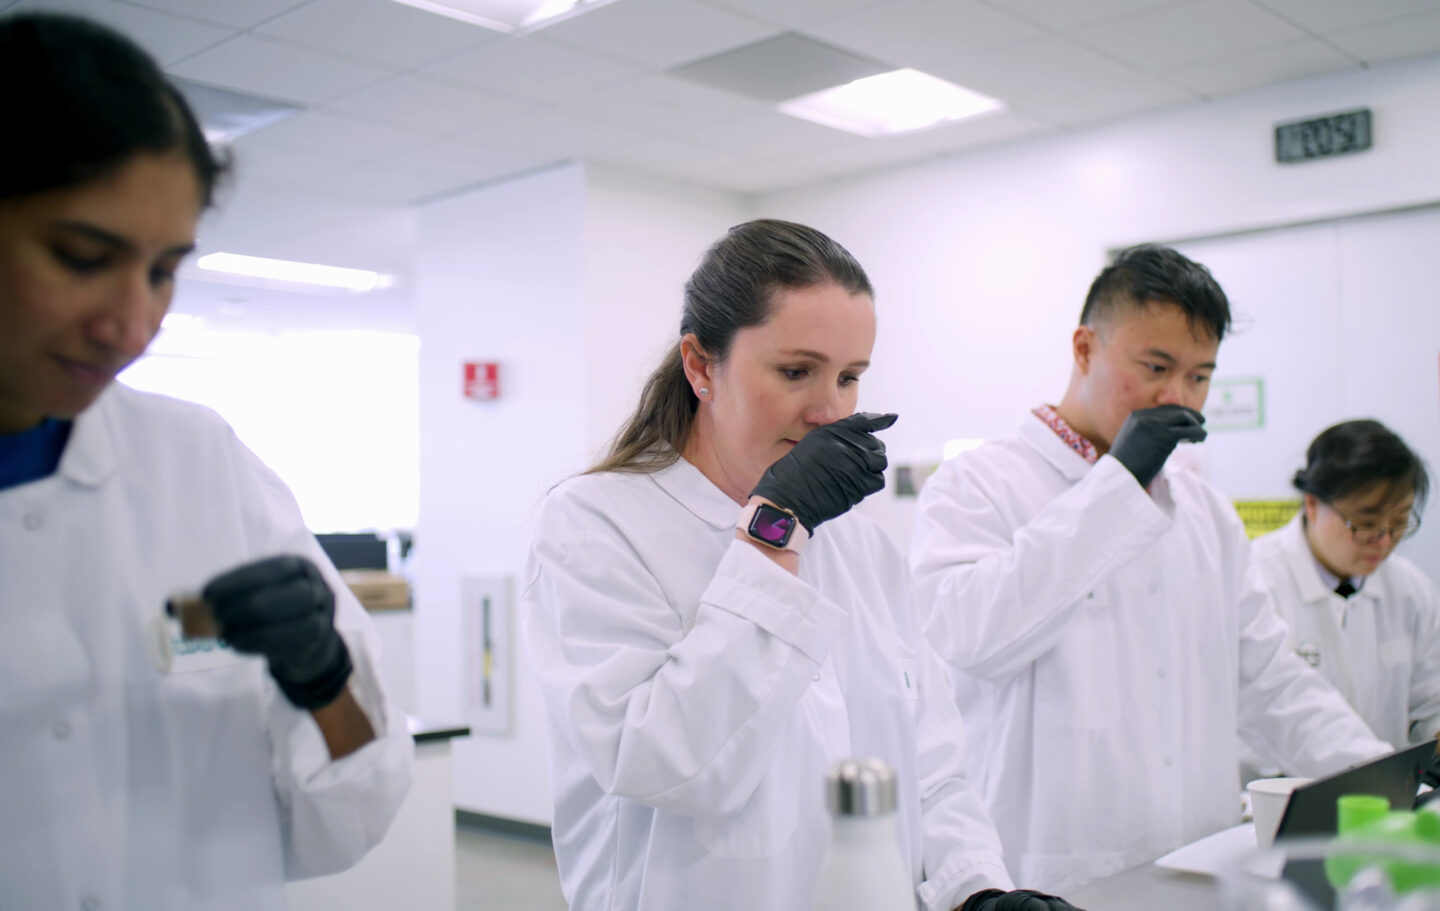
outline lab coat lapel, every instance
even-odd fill
[[[57,471],[60,476],[83,486],[98,487],[116,472],[117,464],[111,422],[115,418],[104,405],[111,392],[107,391],[102,397],[76,419]]]
[[[1354,665],[1344,641],[1341,619],[1342,614],[1353,607],[1338,603],[1340,598],[1322,580],[1304,533],[1302,513],[1294,518],[1283,530],[1286,540],[1285,552],[1287,563],[1301,601],[1299,609],[1309,613],[1319,642],[1313,643],[1320,651],[1321,670],[1352,706],[1357,704],[1357,683]]]
[[[1083,478],[1093,466],[1082,456],[1066,444],[1053,430],[1037,417],[1030,416],[1019,426],[1018,437],[1033,447],[1040,456],[1071,482],[1076,482]]]

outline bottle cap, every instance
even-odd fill
[[[1382,797],[1357,794],[1347,794],[1337,798],[1337,830],[1339,834],[1346,834],[1386,817],[1389,813],[1390,807],[1388,800]]]
[[[839,817],[867,817],[884,815],[895,812],[897,790],[895,774],[889,764],[879,759],[851,759],[839,762],[831,770],[826,779],[827,804],[832,815]]]

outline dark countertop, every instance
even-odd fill
[[[407,722],[409,730],[417,744],[422,743],[468,736],[471,732],[468,725],[452,724],[441,724],[428,721],[415,716],[407,715]]]

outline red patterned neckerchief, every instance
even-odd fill
[[[1099,455],[1094,445],[1070,426],[1051,406],[1043,404],[1033,409],[1032,413],[1049,426],[1061,439],[1070,448],[1091,464],[1097,463]]]

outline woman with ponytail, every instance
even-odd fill
[[[686,286],[677,342],[645,386],[638,406],[599,465],[553,490],[539,509],[525,594],[529,646],[548,709],[554,812],[553,837],[564,892],[572,911],[662,909],[809,909],[829,830],[821,783],[833,762],[853,756],[880,757],[896,771],[898,836],[920,907],[937,911],[992,909],[999,900],[1068,908],[1059,898],[1013,894],[995,831],[977,795],[964,778],[964,733],[940,664],[919,633],[905,561],[879,528],[850,509],[884,485],[885,449],[878,436],[897,416],[855,411],[876,333],[871,284],[855,259],[831,238],[803,225],[765,219],[740,225],[712,246]]]

